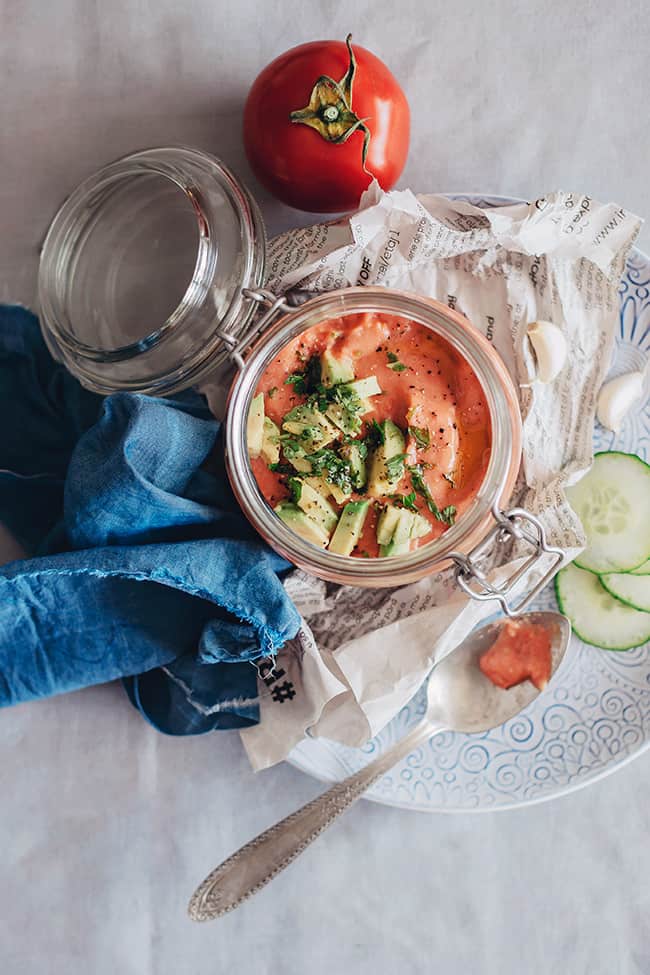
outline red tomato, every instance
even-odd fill
[[[260,182],[282,201],[296,208],[313,212],[339,212],[356,208],[360,197],[374,175],[385,191],[393,186],[402,172],[408,152],[410,116],[407,100],[397,81],[382,61],[365,49],[345,41],[316,41],[292,48],[269,64],[256,79],[247,98],[244,115],[244,143],[250,164]],[[364,145],[367,149],[364,167]]]

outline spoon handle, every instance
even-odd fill
[[[257,836],[210,873],[196,890],[189,903],[188,911],[192,920],[201,921],[215,919],[234,909],[267,884],[296,858],[345,811],[358,800],[371,785],[413,749],[444,729],[424,720],[397,743],[357,773],[336,784],[324,793]]]

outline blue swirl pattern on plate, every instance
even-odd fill
[[[413,752],[370,790],[367,799],[421,811],[442,812],[498,810],[546,800],[589,784],[641,753],[650,743],[650,644],[622,653],[604,651],[586,645],[574,636],[570,653],[551,688],[522,713],[503,726],[481,735],[441,734]],[[425,692],[423,688],[392,722],[362,749],[352,749],[324,739],[305,739],[291,754],[289,761],[309,774],[327,781],[339,780],[352,773],[398,739],[425,714]],[[644,367],[650,355],[650,259],[636,249],[630,254],[620,288],[620,325],[614,371],[620,373]],[[646,401],[626,418],[622,431],[616,435],[597,425],[594,434],[594,450],[620,449],[650,460],[650,404]],[[515,201],[506,198],[466,196],[467,200],[485,208]],[[553,588],[548,588],[534,604],[536,609],[556,609]]]

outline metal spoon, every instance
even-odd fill
[[[435,666],[428,683],[428,705],[425,718],[401,740],[357,773],[336,784],[323,794],[259,835],[217,867],[196,890],[189,903],[189,915],[193,920],[204,921],[214,919],[234,909],[268,883],[297,857],[377,780],[413,750],[443,731],[482,732],[498,726],[516,715],[536,698],[540,692],[529,680],[506,691],[497,687],[483,675],[478,665],[479,658],[496,639],[501,628],[508,621],[504,618],[472,632],[463,642]],[[546,626],[551,638],[553,676],[564,656],[571,633],[569,620],[557,613],[534,612],[521,615],[517,619]]]

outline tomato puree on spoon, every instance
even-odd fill
[[[546,687],[551,675],[551,640],[547,628],[540,624],[513,619],[506,622],[496,640],[482,656],[479,661],[480,669],[496,686],[507,689],[523,682],[528,679],[541,691]]]

